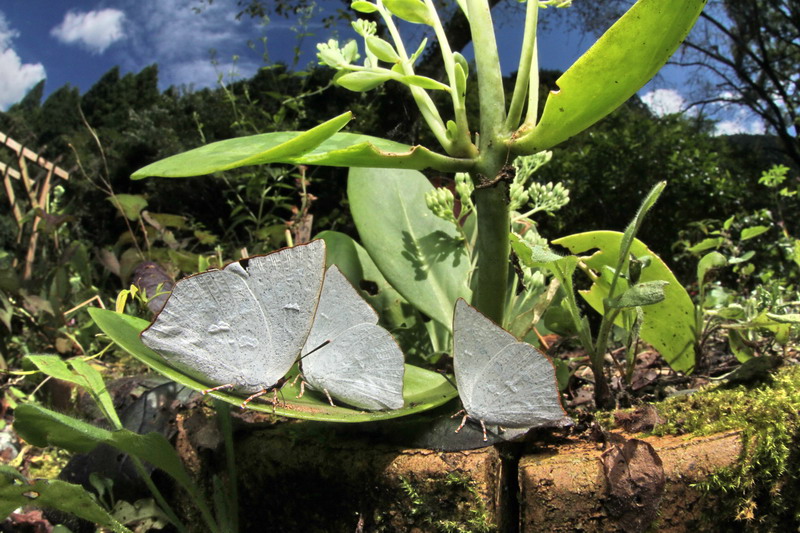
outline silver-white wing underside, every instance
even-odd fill
[[[547,357],[527,343],[519,342],[510,334],[460,299],[456,306],[454,325],[454,362],[459,392],[466,411],[472,418],[486,423],[512,428],[534,427],[560,421],[565,417],[557,387],[554,367]]]
[[[404,360],[402,352],[390,333],[377,324],[378,316],[368,303],[364,301],[334,264],[327,270],[314,324],[302,352],[307,355],[301,361],[304,378],[315,390],[327,390],[332,397],[349,405],[367,410],[400,409],[403,405],[403,390]],[[330,342],[313,352],[326,341]]]
[[[325,252],[324,244],[316,241],[308,245],[278,251],[268,255],[249,259],[246,269],[238,261],[221,270],[207,272],[179,280],[156,320],[140,335],[144,344],[162,355],[172,366],[209,385],[233,384],[238,391],[252,393],[274,385],[293,365],[310,330],[322,281]],[[274,308],[267,304],[273,298]]]

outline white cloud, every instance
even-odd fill
[[[212,3],[205,5],[201,13],[195,12],[196,0],[123,0],[128,18],[129,44],[121,52],[120,61],[124,69],[135,71],[153,63],[159,63],[160,86],[179,85],[192,85],[196,88],[215,86],[220,72],[228,77],[233,56],[244,49],[248,38],[253,38],[255,22],[246,17],[237,20],[236,15],[240,9],[236,0],[216,0]],[[238,73],[244,77],[253,75],[260,65],[257,57],[239,59],[237,66]],[[211,64],[212,49],[219,62],[217,66]]]
[[[746,112],[740,112],[732,119],[719,121],[715,125],[714,135],[751,134],[764,134],[766,129],[762,119],[749,117]]]
[[[225,84],[251,76],[260,66],[252,62],[239,62],[235,63],[229,62],[212,64],[211,60],[207,59],[197,59],[181,62],[170,63],[166,68],[160,68],[160,76],[163,80],[165,85],[187,86],[194,89],[216,85],[220,81]]]
[[[13,40],[20,34],[9,26],[4,14],[0,11],[0,110],[5,110],[10,105],[19,101],[33,86],[46,77],[45,68],[41,63],[23,63],[21,58],[11,46]]]
[[[656,89],[645,94],[641,98],[642,100],[654,114],[660,117],[665,115],[679,113],[684,109],[685,101],[681,94],[676,89]]]
[[[51,35],[63,42],[69,44],[78,43],[94,53],[101,54],[113,43],[125,37],[123,26],[125,19],[125,13],[117,9],[108,8],[100,10],[85,12],[79,12],[71,11],[67,12],[62,22],[51,30]]]

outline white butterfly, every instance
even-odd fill
[[[558,423],[565,420],[566,413],[562,408],[553,365],[548,358],[529,344],[517,341],[515,337],[486,317],[462,299],[457,300],[454,313],[454,367],[459,394],[466,412],[458,431],[462,428],[468,417],[481,423],[486,441],[486,424],[512,428],[527,428]]]
[[[157,319],[140,335],[144,344],[162,355],[170,365],[216,389],[228,388],[251,395],[243,404],[277,386],[301,355],[318,348],[302,361],[304,375],[310,385],[354,406],[366,409],[402,408],[403,354],[388,332],[376,324],[377,316],[334,266],[322,280],[325,269],[325,244],[321,239],[310,243],[232,263],[220,270],[213,270],[179,280]]]

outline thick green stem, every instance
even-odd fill
[[[480,150],[482,158],[492,157],[488,151],[501,149],[502,143],[501,137],[505,120],[505,97],[499,57],[489,3],[485,0],[467,0],[471,32],[476,62],[480,103]],[[506,151],[504,145],[501,150]],[[484,175],[490,176],[486,171]]]
[[[508,207],[505,199],[507,184],[500,181],[496,186],[475,190],[475,202],[478,219],[478,233],[476,245],[478,282],[473,298],[473,304],[482,312],[497,323],[502,325],[508,282],[508,260],[510,252]]]

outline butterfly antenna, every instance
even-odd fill
[[[455,388],[457,388],[457,386],[456,382],[451,379],[449,375],[445,371],[441,370],[437,370],[437,374],[438,373],[450,384]]]
[[[318,346],[308,352],[300,357],[299,360],[302,361],[302,359],[315,352],[329,344],[330,344],[331,340],[326,340]]]

